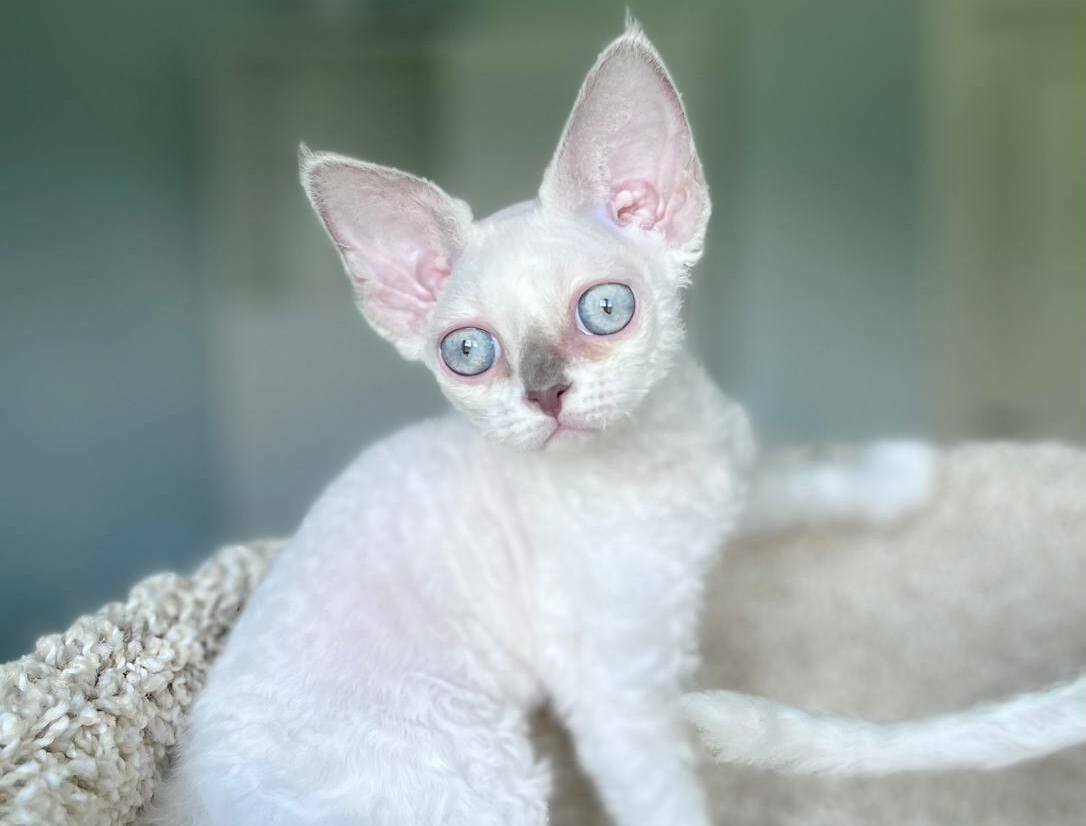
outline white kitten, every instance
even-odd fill
[[[745,416],[682,350],[679,295],[700,252],[709,211],[709,197],[681,101],[658,55],[635,24],[602,53],[585,82],[536,199],[475,223],[466,204],[409,174],[331,154],[301,152],[302,185],[339,250],[364,316],[408,358],[424,362],[460,413],[413,426],[368,449],[322,496],[247,607],[196,705],[159,818],[201,824],[458,824],[483,826],[545,823],[549,780],[529,748],[526,719],[531,708],[549,699],[574,733],[579,756],[615,821],[628,826],[699,826],[708,820],[679,719],[680,682],[694,664],[702,577],[736,518],[752,444]]]

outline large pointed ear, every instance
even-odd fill
[[[539,198],[545,207],[577,212],[601,212],[617,225],[659,234],[682,266],[690,265],[699,258],[710,209],[708,191],[681,99],[661,59],[636,22],[628,20],[626,32],[605,49],[587,75],[554,156],[544,176]]]
[[[451,197],[430,182],[407,173],[331,153],[312,153],[302,144],[299,154],[301,180],[307,196],[339,252],[363,314],[378,333],[392,342],[406,359],[420,358],[429,321],[454,261],[463,249],[473,220],[467,204]]]

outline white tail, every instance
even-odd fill
[[[752,479],[748,498],[739,532],[742,537],[761,536],[779,531],[852,522],[873,525],[888,523],[918,510],[929,500],[934,485],[937,451],[930,445],[919,441],[898,440],[876,442],[860,447],[845,447],[820,451],[800,450],[776,450],[761,460]]]
[[[907,722],[883,724],[838,717],[812,715],[784,705],[746,695],[723,691],[688,694],[683,699],[685,715],[697,726],[708,749],[719,762],[743,764],[797,774],[879,775],[897,772],[960,769],[994,769],[1045,756],[1072,746],[1086,744],[1086,675],[1051,688],[976,707],[963,712]]]

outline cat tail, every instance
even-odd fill
[[[873,525],[886,524],[918,510],[929,501],[934,485],[938,451],[928,443],[909,440],[877,441],[865,446],[771,451],[757,466],[753,475],[743,516],[738,531],[740,537],[760,536],[780,531],[845,523]]]
[[[1086,675],[1044,690],[1020,695],[955,713],[907,722],[880,724],[857,719],[813,715],[764,699],[723,691],[688,694],[683,698],[684,714],[699,729],[704,743],[718,762],[742,764],[794,774],[881,775],[898,772],[959,769],[997,769],[1086,743]]]

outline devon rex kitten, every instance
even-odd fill
[[[737,519],[753,448],[747,420],[682,349],[680,294],[699,255],[709,213],[709,196],[681,101],[658,55],[635,24],[600,55],[586,79],[536,198],[474,223],[467,205],[413,175],[331,154],[301,151],[301,176],[307,195],[341,255],[363,315],[408,358],[424,361],[462,417],[452,415],[409,428],[366,451],[324,494],[254,595],[194,707],[179,763],[151,818],[170,824],[319,824],[521,826],[547,821],[548,778],[528,743],[527,714],[548,699],[563,718],[612,818],[621,826],[705,826],[708,816],[679,720],[680,684],[694,664],[702,577]],[[718,758],[798,771],[873,773],[920,768],[1008,765],[1086,739],[1085,679],[961,715],[888,727],[802,715],[796,710],[728,693],[690,696],[685,706]],[[821,511],[841,515],[869,508],[834,471],[797,483],[790,473],[757,495],[748,530]],[[888,499],[874,486],[875,517],[916,498],[907,484]]]
[[[684,350],[679,306],[690,268],[699,258],[711,203],[682,102],[659,56],[635,24],[604,51],[588,75],[536,198],[475,222],[467,205],[414,175],[329,153],[300,152],[302,185],[342,258],[364,317],[407,358],[426,363],[459,414],[415,425],[366,450],[320,498],[244,613],[194,709],[164,817],[199,824],[320,824],[514,826],[547,820],[548,777],[529,747],[526,716],[548,699],[571,729],[581,759],[616,822],[630,826],[697,826],[709,822],[678,714],[681,681],[694,665],[701,580],[738,514],[752,442],[746,418]]]

